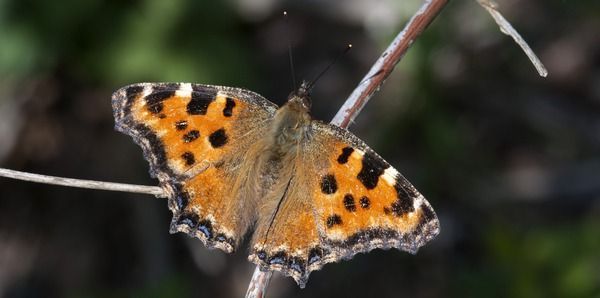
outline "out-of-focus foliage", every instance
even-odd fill
[[[386,83],[350,128],[411,180],[433,205],[443,225],[440,236],[414,256],[398,251],[374,251],[313,273],[306,289],[300,291],[289,278],[274,277],[269,292],[274,297],[600,297],[600,15],[599,1],[498,0],[501,10],[537,52],[551,73],[547,79],[540,78],[511,39],[500,33],[492,19],[473,1],[452,1],[413,46]],[[198,1],[187,0],[81,1],[0,0],[0,166],[45,174],[153,185],[140,150],[129,138],[114,131],[109,95],[118,87],[140,81],[182,81],[246,87],[282,104],[292,86],[287,54],[288,39],[293,46],[297,77],[311,80],[349,42],[354,46],[317,84],[313,97],[314,117],[328,121],[381,52],[419,6],[422,1],[298,1],[254,0]],[[64,188],[0,179],[0,297],[227,297],[243,295],[253,269],[243,248],[232,256],[203,248],[200,242],[181,235],[168,235],[170,215],[164,201],[136,195]],[[280,14],[285,9],[291,15],[287,23]]]

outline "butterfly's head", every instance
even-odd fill
[[[311,87],[309,83],[305,81],[303,81],[298,89],[294,91],[289,95],[288,99],[288,103],[292,104],[293,103],[297,104],[303,108],[307,111],[309,111],[311,107],[311,103],[312,103],[310,96]]]

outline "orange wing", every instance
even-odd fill
[[[271,230],[257,231],[254,238],[250,260],[266,269],[279,271],[294,278],[301,287],[305,285],[311,272],[320,269],[324,264],[352,258],[355,254],[369,251],[376,248],[397,248],[413,253],[439,233],[439,223],[435,213],[423,196],[400,174],[359,139],[349,132],[336,126],[313,121],[311,127],[311,138],[303,145],[295,167],[296,174],[289,183],[289,191],[276,208],[276,213],[269,226]]]
[[[439,233],[439,223],[435,213],[425,198],[397,171],[359,139],[347,131],[333,125],[314,122],[314,129],[325,132],[323,143],[327,147],[329,166],[321,168],[316,174],[319,181],[319,187],[313,188],[313,198],[316,211],[317,221],[322,228],[325,244],[331,248],[332,254],[325,258],[324,262],[335,261],[341,258],[350,258],[357,253],[370,251],[375,248],[397,248],[413,253]]]
[[[255,220],[256,214],[230,188],[240,173],[238,169],[244,158],[243,153],[261,135],[278,107],[257,94],[242,89],[185,83],[142,83],[124,87],[113,94],[113,106],[117,130],[129,135],[143,148],[145,158],[150,162],[150,173],[169,194],[169,207],[174,214],[170,232],[184,232],[203,241],[207,247],[216,247],[231,253],[237,245],[241,237]]]

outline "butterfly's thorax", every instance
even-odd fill
[[[276,112],[265,134],[254,146],[261,148],[257,159],[252,161],[254,169],[258,172],[255,181],[257,192],[255,193],[258,197],[258,201],[268,201],[282,196],[287,183],[293,176],[298,161],[298,154],[301,150],[300,147],[310,136],[309,130],[311,119],[306,106],[300,101],[292,96],[290,100],[280,108]]]
[[[295,154],[297,148],[304,138],[308,138],[308,132],[310,125],[311,118],[307,108],[299,101],[293,97],[277,111],[271,125],[268,137],[269,148],[272,153],[280,155]]]

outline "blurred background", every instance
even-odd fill
[[[300,290],[291,279],[274,275],[268,295],[277,297],[600,297],[600,1],[498,0],[502,12],[530,44],[551,72],[546,79],[539,77],[530,62],[510,38],[500,33],[492,18],[474,1],[452,1],[414,44],[387,82],[349,128],[405,175],[432,203],[441,221],[441,234],[415,256],[394,250],[357,255],[353,260],[329,265],[312,274],[306,289]],[[292,89],[286,46],[291,39],[298,78],[312,79],[350,42],[354,47],[318,82],[313,95],[313,116],[328,122],[390,41],[422,3],[418,0],[287,1],[265,0],[196,1],[0,0],[0,166],[34,173],[137,184],[157,185],[149,176],[140,148],[127,136],[114,132],[110,98],[113,91],[127,84],[145,81],[181,81],[245,87],[281,104]],[[232,255],[206,250],[200,241],[168,232],[171,215],[164,200],[144,195],[65,188],[0,178],[0,297],[242,297],[255,267],[248,261],[245,247]],[[282,16],[283,9],[290,14],[288,26]]]

